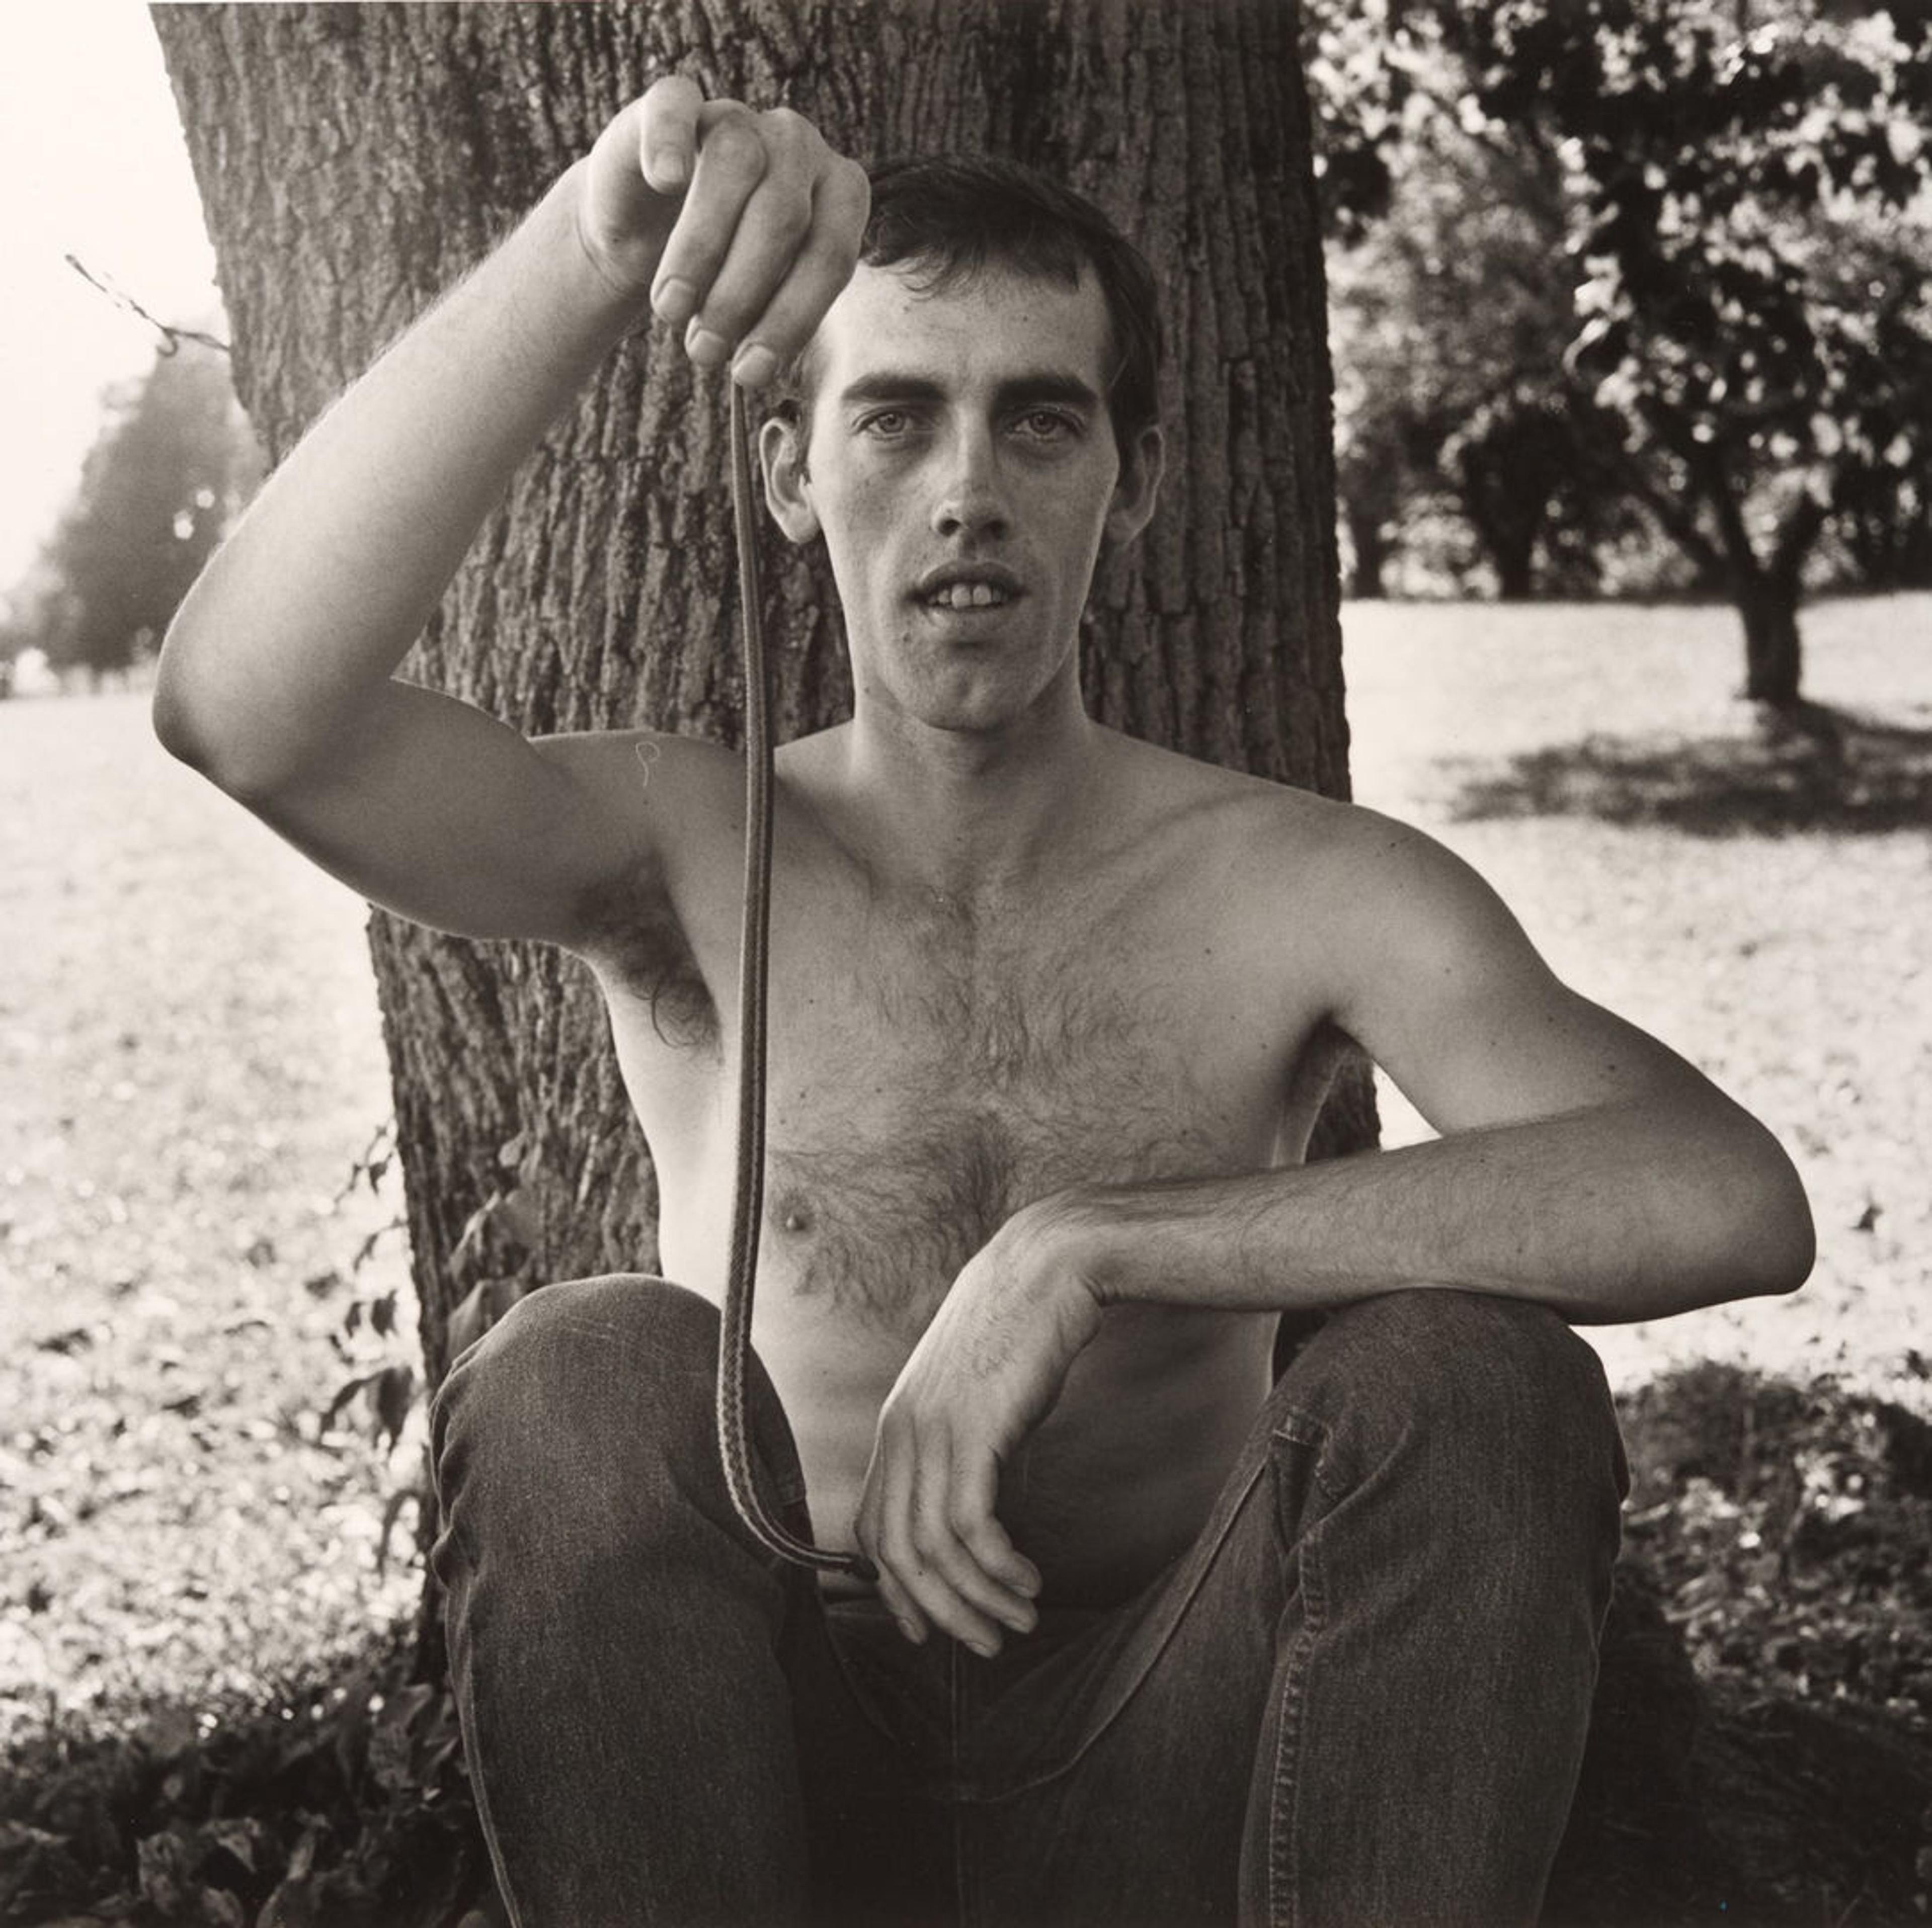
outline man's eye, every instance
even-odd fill
[[[1036,409],[1028,412],[1019,418],[1018,427],[1029,439],[1045,441],[1066,439],[1078,433],[1080,424],[1076,419],[1058,409]]]
[[[861,432],[890,439],[908,433],[912,424],[910,412],[902,409],[885,409],[873,411],[861,418],[860,424]]]

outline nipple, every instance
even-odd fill
[[[783,1231],[792,1234],[801,1234],[811,1231],[813,1222],[812,1210],[807,1201],[794,1195],[788,1195],[775,1202],[774,1215]]]

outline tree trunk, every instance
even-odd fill
[[[1538,547],[1544,539],[1558,490],[1576,467],[1576,440],[1568,423],[1544,407],[1532,406],[1504,414],[1480,436],[1464,445],[1454,468],[1462,510],[1496,576],[1498,598],[1508,602],[1528,600],[1536,592]]]
[[[1458,465],[1459,496],[1466,517],[1496,577],[1498,599],[1509,602],[1529,599],[1534,589],[1534,548],[1544,518],[1544,505],[1541,491],[1521,476],[1498,472],[1472,451]]]
[[[1744,631],[1746,661],[1745,697],[1783,712],[1794,709],[1798,704],[1802,650],[1798,619],[1798,594],[1796,583],[1771,575],[1748,582],[1735,593]]]
[[[1040,164],[1104,205],[1145,247],[1163,279],[1173,355],[1165,394],[1172,486],[1155,526],[1095,587],[1084,666],[1090,706],[1105,721],[1186,751],[1337,796],[1347,793],[1324,285],[1294,6],[1280,0],[1172,7],[1060,0],[660,0],[602,5],[160,6],[154,10],[190,145],[233,328],[236,388],[272,457],[280,458],[334,393],[534,202],[619,106],[670,68],[761,106],[788,101],[854,154],[979,150]],[[740,727],[722,387],[642,332],[626,343],[514,480],[405,667],[410,678],[461,694],[529,732],[644,724],[735,741]],[[653,1186],[587,973],[545,949],[451,940],[376,913],[370,932],[391,1063],[428,1380],[442,1375],[451,1308],[487,1276],[540,1282],[655,1264]],[[782,733],[820,728],[847,713],[850,683],[829,575],[767,532],[766,598]],[[1372,1139],[1372,1104],[1360,1074],[1340,1091],[1320,1142],[1334,1150]],[[483,1210],[514,1188],[522,1210]]]
[[[1797,619],[1804,562],[1825,524],[1826,511],[1817,497],[1807,490],[1785,512],[1765,553],[1760,553],[1748,523],[1744,498],[1722,454],[1706,448],[1689,463],[1694,482],[1712,511],[1728,592],[1741,616],[1744,633],[1746,668],[1744,697],[1774,712],[1793,713],[1799,709],[1802,652]]]
[[[1537,529],[1514,523],[1495,532],[1496,539],[1487,544],[1490,560],[1496,573],[1498,599],[1508,603],[1531,600],[1536,590],[1534,559]]]
[[[1356,599],[1381,599],[1387,595],[1386,576],[1393,547],[1388,538],[1386,523],[1382,514],[1345,502],[1342,511],[1348,522],[1352,554],[1348,594]]]

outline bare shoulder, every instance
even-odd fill
[[[1246,930],[1256,944],[1306,986],[1323,985],[1337,1008],[1354,1003],[1361,979],[1436,969],[1453,957],[1472,967],[1522,955],[1522,934],[1505,907],[1473,869],[1425,831],[1366,807],[1134,742],[1120,753],[1151,822],[1169,825],[1176,863],[1217,904],[1217,922],[1224,931]]]
[[[1375,814],[1300,787],[1233,769],[1122,736],[1114,741],[1120,788],[1134,797],[1137,818],[1171,823],[1184,837],[1238,865],[1255,884],[1263,886],[1270,874],[1299,889],[1306,883],[1305,866],[1318,862],[1326,867],[1346,862],[1346,851],[1372,841],[1382,827],[1400,832],[1403,827]]]
[[[1521,931],[1496,892],[1468,863],[1436,838],[1413,825],[1362,805],[1330,804],[1307,880],[1338,931],[1378,949],[1395,940],[1424,943],[1520,942]]]
[[[1363,1043],[1437,1124],[1454,1112],[1418,1065],[1417,1039],[1426,1038],[1435,1062],[1452,1054],[1445,1038],[1460,1027],[1492,1037],[1500,1024],[1547,1023],[1557,1002],[1575,1003],[1561,988],[1508,905],[1478,871],[1444,844],[1418,827],[1360,805],[1331,805],[1303,871],[1308,912],[1320,934],[1310,962],[1333,1021]],[[1416,1096],[1432,1090],[1436,1111]]]

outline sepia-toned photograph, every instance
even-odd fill
[[[1906,1928],[1932,1916],[1932,10],[1921,0],[20,0],[0,87],[0,1928]]]

